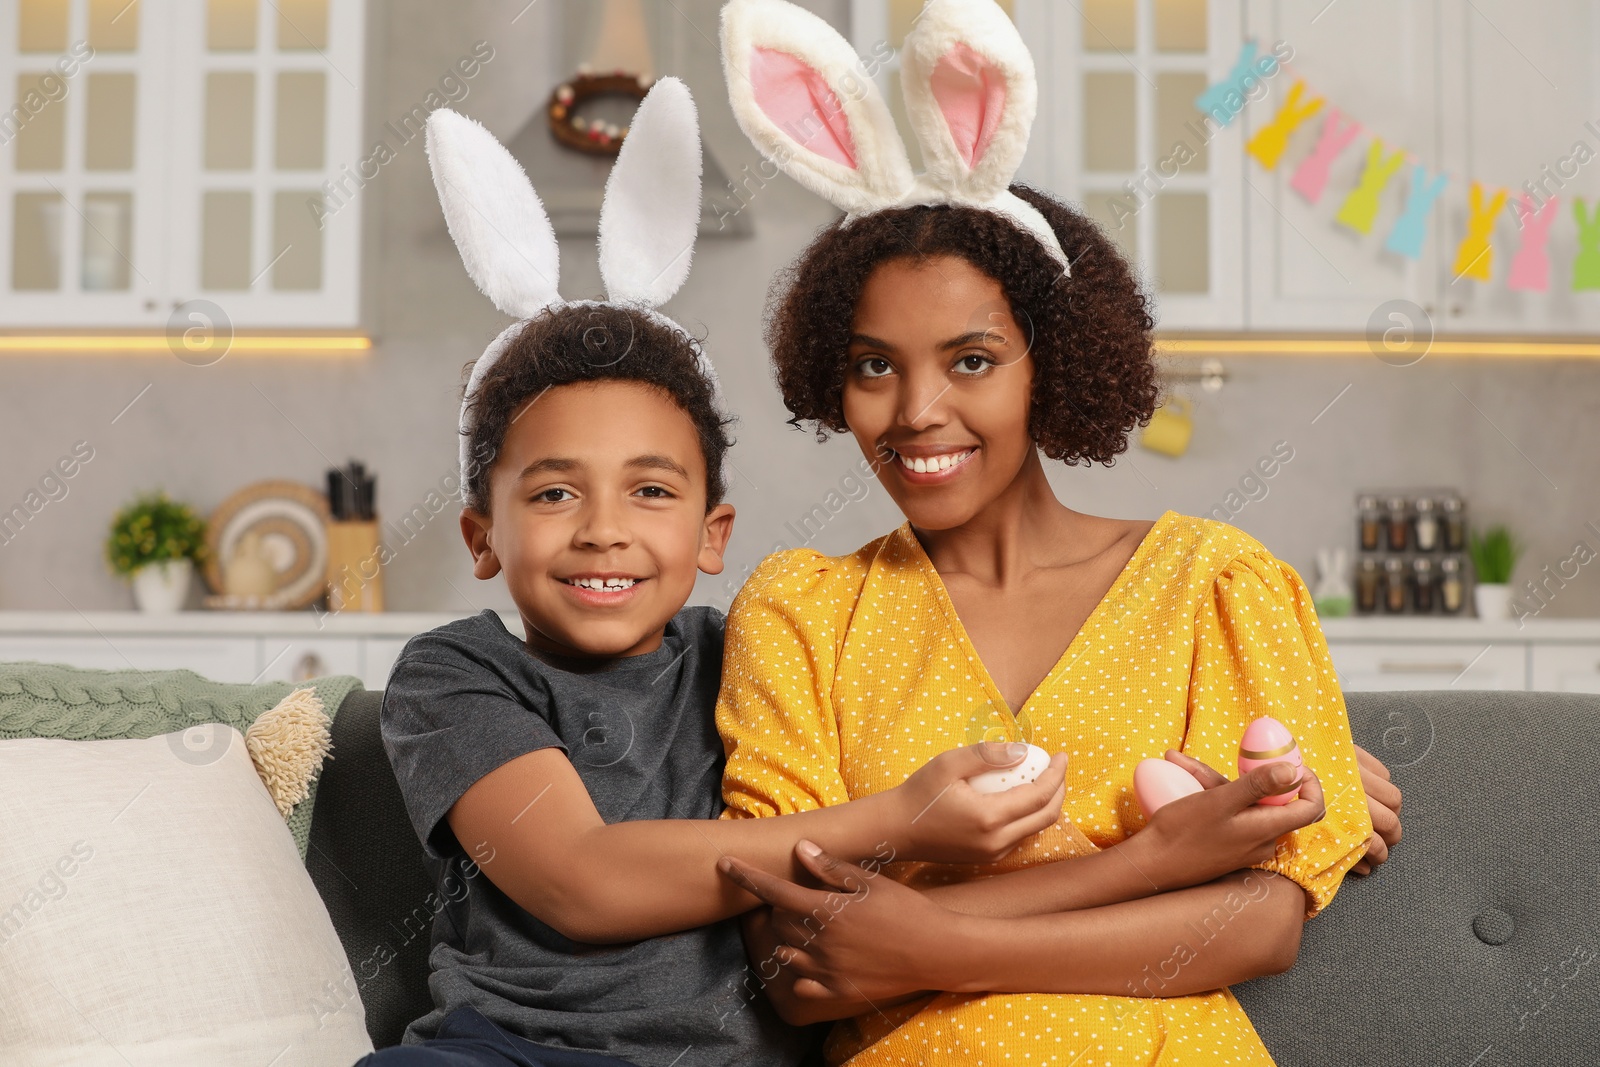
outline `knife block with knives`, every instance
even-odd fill
[[[380,556],[379,527],[375,515],[375,476],[368,474],[362,464],[353,460],[346,468],[328,470],[327,477],[329,506],[332,519],[328,526],[327,592],[329,612],[380,612],[384,610],[383,581]]]

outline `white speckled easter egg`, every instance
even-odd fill
[[[1270,717],[1255,719],[1246,730],[1241,741],[1238,765],[1240,776],[1245,775],[1259,767],[1274,763],[1285,763],[1298,768],[1304,765],[1295,738],[1282,723]],[[1298,786],[1284,793],[1265,797],[1257,803],[1263,805],[1286,805],[1299,796]]]
[[[967,780],[975,792],[986,794],[999,793],[1021,785],[1032,783],[1040,777],[1048,767],[1050,756],[1043,748],[1029,744],[1027,754],[1021,763],[980,773]]]

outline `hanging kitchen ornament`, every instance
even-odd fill
[[[1340,153],[1354,141],[1361,131],[1360,123],[1352,119],[1347,120],[1337,108],[1329,107],[1326,112],[1318,142],[1312,153],[1303,160],[1291,180],[1291,187],[1310,203],[1314,205],[1320,201],[1329,179],[1331,166]]]
[[[607,98],[621,98],[640,103],[654,84],[654,70],[648,42],[648,32],[641,0],[604,0],[597,41],[590,60],[579,65],[575,76],[555,88],[546,107],[552,136],[563,146],[589,154],[616,157],[629,131],[625,123],[608,121],[591,110],[589,115],[581,114],[592,101]]]
[[[1428,217],[1436,201],[1448,183],[1448,175],[1442,173],[1429,180],[1426,167],[1417,165],[1412,168],[1411,189],[1402,214],[1395,224],[1385,244],[1386,250],[1413,260],[1420,259],[1426,235]]]
[[[1572,285],[1573,291],[1600,290],[1600,203],[1592,217],[1588,214],[1585,201],[1574,197],[1573,208],[1578,230],[1579,251],[1575,261]]]
[[[1301,79],[1293,84],[1284,103],[1271,121],[1253,136],[1247,146],[1247,150],[1268,171],[1274,171],[1288,147],[1289,139],[1296,129],[1320,110],[1325,101],[1320,97],[1301,103],[1307,84]]]
[[[1507,199],[1507,192],[1503,188],[1485,203],[1482,183],[1474,180],[1471,185],[1468,226],[1468,233],[1459,246],[1453,272],[1457,280],[1464,277],[1485,282],[1491,280],[1493,258],[1492,233],[1494,224]]]
[[[1547,250],[1550,228],[1554,220],[1559,198],[1551,197],[1535,210],[1530,194],[1523,193],[1518,213],[1523,227],[1523,240],[1512,262],[1508,284],[1509,288],[1515,291],[1547,292],[1549,287],[1550,262]]]
[[[1383,140],[1375,138],[1369,147],[1367,159],[1357,187],[1349,193],[1336,218],[1338,222],[1362,234],[1369,234],[1381,206],[1381,193],[1393,175],[1403,163],[1406,154],[1402,149],[1385,158]]]

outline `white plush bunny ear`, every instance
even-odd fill
[[[658,307],[670,300],[687,280],[701,216],[702,149],[696,108],[688,89],[678,78],[664,77],[655,84],[635,114],[609,180],[599,220],[599,265],[610,302]]]
[[[520,164],[486,128],[474,121],[444,108],[433,111],[426,122],[426,147],[430,168],[451,235],[467,270],[481,291],[502,311],[519,319],[530,319],[561,300],[558,292],[559,250],[551,222]]]
[[[852,47],[821,18],[784,0],[733,0],[723,9],[722,44],[726,78],[735,115],[742,129],[764,155],[805,187],[850,214],[863,214],[897,205],[915,184],[910,161],[885,100]]]
[[[929,0],[902,48],[902,79],[910,121],[921,146],[929,179],[958,200],[987,204],[1005,195],[1025,155],[1037,108],[1037,77],[1032,57],[1014,23],[993,0]]]

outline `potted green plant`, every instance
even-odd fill
[[[1474,595],[1478,618],[1501,622],[1510,617],[1510,580],[1518,560],[1523,553],[1523,547],[1505,526],[1496,526],[1472,535],[1468,546],[1477,581]]]
[[[142,496],[116,514],[106,546],[107,559],[113,571],[131,582],[136,604],[142,612],[168,613],[180,610],[187,596],[195,564],[205,555],[205,524],[188,505],[170,500],[163,492]]]

